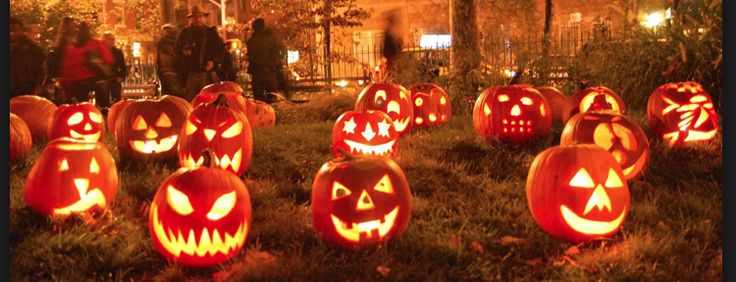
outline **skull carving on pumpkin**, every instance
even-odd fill
[[[211,266],[225,261],[235,256],[243,247],[250,227],[251,215],[251,205],[248,190],[241,180],[234,174],[216,167],[215,161],[207,150],[203,165],[196,168],[181,168],[175,172],[162,183],[153,199],[149,212],[149,232],[155,246],[159,253],[175,263],[187,266]]]
[[[525,142],[537,136],[544,136],[550,133],[552,120],[549,105],[545,98],[536,90],[529,85],[511,85],[509,86],[494,86],[484,91],[476,100],[473,113],[473,124],[478,134],[488,139],[496,137],[502,140],[508,140],[516,142]]]
[[[370,111],[362,112],[349,111],[344,113],[338,118],[333,127],[332,138],[332,150],[335,157],[342,157],[342,151],[354,156],[362,156],[371,155],[388,157],[392,157],[396,156],[398,149],[398,134],[393,126],[393,120],[385,113],[381,111]]]
[[[359,157],[325,163],[315,177],[312,193],[312,217],[314,228],[326,241],[339,246],[349,248],[357,248],[384,243],[390,239],[399,237],[408,227],[411,208],[411,196],[408,183],[403,173],[396,163],[390,159],[378,157]]]
[[[701,85],[695,82],[683,82],[679,83],[670,83],[661,86],[653,92],[648,101],[648,120],[650,127],[657,137],[666,141],[669,146],[681,145],[692,142],[707,141],[714,139],[718,129],[718,118],[709,94],[705,91]]]
[[[93,104],[86,102],[70,105],[62,105],[56,108],[53,115],[51,126],[49,127],[48,138],[51,140],[62,137],[67,137],[90,141],[101,141],[104,135],[105,129],[101,112]]]
[[[66,137],[61,137],[50,142],[33,165],[25,184],[24,197],[26,205],[38,212],[45,215],[66,215],[104,209],[113,199],[118,189],[118,178],[117,169],[112,156],[102,142],[78,140]]]
[[[526,183],[526,193],[528,205],[535,220],[543,230],[550,234],[563,239],[578,242],[612,235],[620,228],[630,208],[630,194],[620,166],[610,153],[595,145],[579,144],[580,145],[559,146],[550,148],[537,155],[530,168]]]
[[[393,121],[395,130],[401,135],[409,131],[414,117],[411,96],[409,92],[404,87],[400,85],[389,83],[375,83],[364,88],[358,97],[353,111],[379,110],[388,114]]]

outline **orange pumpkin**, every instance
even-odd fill
[[[549,102],[553,121],[559,121],[566,120],[570,117],[563,117],[563,115],[568,115],[570,110],[570,102],[567,96],[555,87],[551,86],[544,86],[540,87],[535,87],[545,98]]]
[[[647,111],[649,125],[656,137],[666,141],[669,146],[677,146],[697,142],[708,142],[714,139],[719,127],[718,117],[713,103],[710,96],[698,82],[680,82],[665,84],[656,89],[649,97]]]
[[[227,97],[227,103],[230,108],[241,112],[246,113],[246,100],[243,94],[244,92],[243,88],[235,82],[229,81],[223,81],[208,85],[202,88],[198,94],[191,102],[192,107],[196,107],[204,103],[210,103],[216,100],[221,93]]]
[[[10,112],[15,114],[25,121],[32,135],[34,143],[40,144],[46,141],[54,112],[56,110],[57,106],[47,99],[39,96],[31,95],[23,95],[10,98]]]
[[[537,155],[531,165],[526,182],[526,194],[528,206],[534,219],[544,231],[558,238],[576,242],[611,236],[619,230],[630,208],[630,196],[629,189],[620,166],[610,153],[595,145],[587,144],[559,146],[550,148]]]
[[[412,97],[414,108],[414,124],[421,127],[431,125],[440,125],[449,122],[452,116],[452,109],[449,97],[445,91],[438,85],[431,83],[422,83],[413,85],[408,89],[410,92]],[[422,102],[418,101],[417,94],[423,94],[427,96],[421,98]]]
[[[27,206],[44,215],[55,215],[62,216],[74,213],[85,213],[104,209],[108,206],[115,196],[118,189],[118,173],[113,157],[103,143],[95,141],[87,141],[63,137],[51,141],[44,150],[34,164],[29,173],[24,188],[24,199]]]
[[[412,125],[414,116],[413,109],[413,104],[411,98],[411,94],[402,85],[380,82],[382,83],[374,83],[365,87],[361,92],[358,97],[355,104],[354,111],[359,111],[376,110],[385,112],[391,117],[394,122],[394,126],[396,130],[400,135],[410,131]]]
[[[21,118],[11,112],[9,116],[10,136],[10,140],[9,145],[10,149],[9,154],[10,162],[12,162],[23,156],[29,152],[32,146],[32,136],[30,131],[27,125]]]
[[[96,106],[88,102],[73,104],[66,104],[59,106],[53,114],[52,123],[48,133],[48,139],[51,140],[62,137],[69,137],[74,139],[78,139],[90,141],[101,141],[105,133],[105,125],[102,114]]]
[[[219,264],[237,255],[244,245],[250,228],[251,218],[251,206],[249,193],[244,183],[234,174],[217,167],[215,159],[206,150],[202,166],[195,168],[181,168],[168,177],[159,187],[151,203],[149,214],[149,232],[155,248],[162,255],[174,263],[186,266],[210,266]]]
[[[395,157],[398,150],[398,134],[394,128],[392,119],[385,113],[381,111],[373,111],[361,112],[349,111],[344,113],[338,118],[333,126],[332,135],[332,149],[334,157],[341,157],[344,151],[354,156],[360,156],[371,155],[389,157]]]
[[[130,99],[126,100],[122,100],[115,103],[109,108],[107,116],[107,128],[114,139],[115,137],[115,124],[122,109],[134,101],[135,100]]]
[[[604,86],[595,86],[586,88],[576,93],[570,97],[570,110],[566,116],[563,116],[565,122],[571,117],[580,112],[597,111],[612,111],[621,114],[626,114],[627,110],[623,101],[619,95],[611,89]]]
[[[519,142],[525,142],[535,137],[548,135],[551,130],[551,116],[549,103],[540,93],[529,85],[518,85],[495,86],[485,90],[477,99],[473,111],[473,124],[476,131],[479,135],[489,140],[495,138],[506,141]]]
[[[276,116],[274,108],[269,104],[259,100],[251,99],[246,99],[246,109],[245,113],[250,123],[252,129],[259,128],[269,128],[275,126]]]
[[[324,164],[315,177],[312,190],[311,205],[313,226],[319,235],[329,243],[351,249],[378,245],[399,237],[408,227],[411,209],[411,195],[408,183],[401,168],[391,159],[371,156],[334,160]]]

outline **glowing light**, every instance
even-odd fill
[[[592,234],[594,235],[610,233],[618,228],[622,222],[626,213],[626,208],[624,208],[621,214],[615,219],[611,221],[597,221],[585,219],[578,216],[563,204],[560,208],[561,213],[565,221],[570,227],[579,232],[585,234]]]
[[[133,42],[132,46],[133,52],[132,50],[133,56],[137,58],[141,56],[141,43],[139,42]]]
[[[331,217],[333,224],[336,229],[337,233],[345,239],[354,242],[359,242],[361,238],[361,233],[365,234],[366,239],[371,238],[374,234],[373,230],[377,230],[379,239],[382,239],[393,227],[399,211],[399,207],[398,206],[381,219],[356,223],[349,225],[332,214]]]
[[[287,53],[287,60],[288,64],[292,64],[297,62],[299,59],[300,58],[299,51],[292,50],[288,50]]]
[[[666,17],[665,16],[665,12],[660,11],[656,11],[646,15],[644,21],[642,21],[642,25],[649,28],[655,28],[665,22]]]
[[[341,80],[336,82],[335,81],[335,85],[339,87],[342,87],[343,88],[348,86],[348,81],[346,80]]]
[[[451,35],[439,35],[425,34],[421,36],[420,43],[420,47],[424,49],[429,49],[446,48],[451,46]]]
[[[214,221],[218,220],[225,216],[232,210],[235,205],[236,201],[236,195],[235,191],[232,191],[219,197],[213,205],[212,209],[207,213],[207,218]]]
[[[573,177],[569,183],[570,186],[574,187],[587,188],[591,188],[595,187],[595,185],[589,173],[583,168],[581,168]]]

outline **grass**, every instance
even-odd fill
[[[334,281],[401,280],[435,281],[440,280],[534,280],[713,281],[722,279],[722,165],[720,140],[715,144],[672,150],[657,142],[651,142],[651,161],[644,175],[630,183],[632,207],[620,231],[610,239],[573,244],[549,236],[537,226],[528,210],[524,187],[529,166],[538,152],[559,143],[560,125],[554,126],[552,135],[523,146],[489,143],[476,136],[469,116],[455,116],[449,125],[429,130],[416,131],[401,137],[397,160],[408,180],[413,194],[410,225],[401,238],[379,248],[352,252],[328,245],[315,233],[311,224],[310,202],[312,182],[319,167],[330,158],[330,138],[332,123],[341,110],[353,108],[349,98],[321,98],[305,104],[276,106],[280,122],[275,128],[255,130],[253,159],[244,179],[251,196],[253,214],[252,227],[243,250],[232,260],[214,267],[196,269],[173,266],[154,250],[148,231],[147,210],[158,185],[176,168],[174,164],[149,163],[120,167],[120,189],[109,211],[86,221],[80,218],[50,219],[37,215],[24,205],[22,189],[28,172],[43,148],[37,145],[25,159],[11,166],[10,181],[11,281],[60,280],[67,281],[110,280],[115,281],[298,280]],[[643,112],[633,112],[631,116],[649,133]],[[112,139],[107,136],[106,142],[114,156],[119,159]]]

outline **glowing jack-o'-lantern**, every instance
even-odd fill
[[[10,139],[9,150],[9,157],[11,162],[15,160],[28,153],[32,146],[32,136],[30,131],[28,127],[24,121],[19,117],[14,114],[10,113],[9,115]]]
[[[192,106],[195,108],[201,104],[206,103],[210,103],[216,100],[221,93],[227,97],[227,103],[230,108],[245,113],[246,111],[246,100],[243,94],[244,92],[242,87],[236,83],[231,81],[223,81],[208,85],[202,88],[198,94],[191,102]]]
[[[103,143],[95,141],[86,141],[62,137],[50,142],[36,161],[30,171],[24,187],[24,199],[27,206],[44,215],[57,215],[62,216],[74,213],[84,213],[103,209],[107,207],[113,199],[118,189],[118,177],[116,165],[112,156]]]
[[[179,137],[179,133],[191,109],[184,107],[177,99],[181,99],[173,96],[164,96],[158,99],[144,99],[136,100],[123,108],[116,123],[115,136],[118,149],[122,157],[145,158],[175,158],[178,152],[176,147]]]
[[[269,128],[275,126],[276,116],[274,108],[269,104],[259,100],[252,99],[248,99],[245,101],[246,105],[246,109],[245,113],[253,129],[258,128]]]
[[[57,107],[54,103],[47,99],[36,95],[22,95],[10,98],[10,112],[23,119],[32,134],[33,142],[37,144],[42,144],[47,138],[53,115]]]
[[[413,105],[409,91],[400,85],[389,83],[373,83],[362,90],[357,99],[354,109],[354,111],[379,110],[388,114],[394,122],[394,127],[400,135],[409,131],[412,125],[414,116],[413,111]]]
[[[251,216],[251,205],[248,190],[242,181],[234,174],[216,167],[215,161],[207,150],[202,166],[195,168],[181,168],[168,177],[159,187],[151,203],[149,214],[149,233],[158,252],[168,259],[178,264],[188,266],[211,266],[225,261],[235,256],[242,249],[250,228]]]
[[[669,146],[674,146],[694,142],[706,142],[714,139],[718,129],[718,119],[714,105],[709,94],[696,82],[682,82],[678,83],[669,83],[661,86],[652,93],[648,101],[648,123],[655,136],[666,141]]]
[[[340,157],[343,151],[355,156],[373,155],[377,156],[392,157],[396,156],[398,149],[398,134],[393,126],[393,120],[385,113],[381,111],[373,111],[361,112],[349,111],[344,113],[338,118],[333,127],[332,136],[332,150],[335,157]]]
[[[621,114],[626,114],[627,109],[623,101],[617,93],[606,87],[600,86],[586,88],[570,97],[570,110],[567,115],[562,117],[566,120],[580,112],[599,111],[610,111]]]
[[[48,139],[51,140],[62,137],[67,137],[90,141],[101,141],[104,136],[105,130],[105,126],[102,114],[96,106],[87,102],[75,104],[67,104],[59,106],[54,113],[48,135]]]
[[[630,208],[630,196],[629,189],[620,166],[610,153],[595,145],[587,144],[560,146],[550,148],[537,155],[530,168],[526,183],[527,202],[534,219],[544,231],[556,237],[576,242],[610,236],[617,232],[624,220]]]
[[[252,135],[249,123],[244,114],[229,108],[225,95],[221,95],[218,99],[211,103],[199,105],[187,118],[186,125],[181,129],[178,151],[180,164],[184,167],[195,167],[201,165],[203,161],[200,153],[204,150],[209,148],[222,169],[226,169],[238,175],[244,174],[250,162],[252,150]]]
[[[317,173],[314,180],[311,201],[312,219],[314,228],[327,242],[346,248],[357,248],[384,243],[393,238],[398,238],[408,226],[411,209],[411,196],[408,183],[400,167],[392,159],[371,156],[334,160],[324,164]]]
[[[452,109],[449,97],[445,91],[438,85],[431,83],[422,83],[413,85],[408,89],[411,93],[414,107],[414,125],[421,127],[432,125],[440,125],[450,121],[452,114]],[[429,97],[422,97],[420,102],[418,99],[417,94],[425,94]]]
[[[551,116],[549,103],[540,93],[529,85],[510,85],[508,86],[495,86],[486,90],[477,98],[473,112],[473,124],[476,131],[479,135],[488,139],[496,138],[516,142],[526,142],[534,137],[548,135],[551,129]]]
[[[647,137],[641,128],[635,123],[623,115],[613,113],[597,112],[589,112],[585,113],[580,113],[568,120],[564,128],[561,136],[560,145],[585,144],[595,144],[611,153],[621,166],[624,174],[627,179],[632,179],[641,174],[648,162],[650,149]]]
[[[567,96],[555,87],[549,86],[544,86],[540,87],[535,87],[545,98],[549,102],[551,110],[551,114],[553,121],[557,120],[561,121],[566,120],[570,117],[563,117],[564,115],[568,115],[570,110],[570,102]]]

